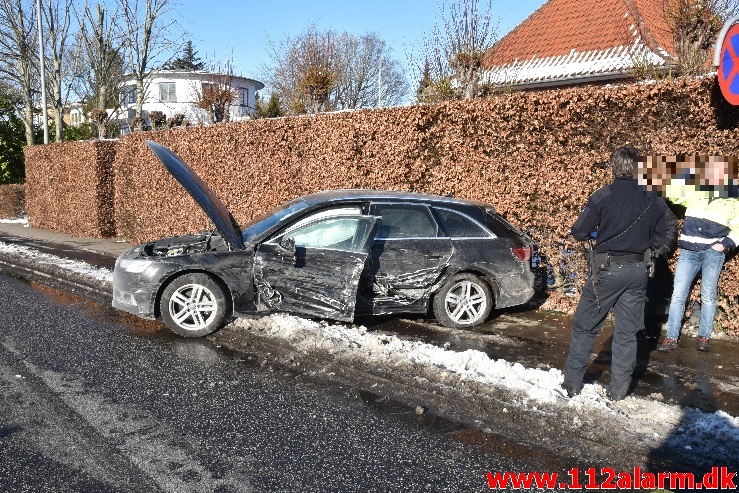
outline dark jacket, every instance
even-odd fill
[[[596,234],[595,253],[611,252],[613,255],[642,254],[649,248],[656,250],[663,249],[667,243],[666,212],[668,208],[663,198],[655,192],[648,191],[630,177],[619,177],[611,184],[601,188],[592,194],[571,230],[572,236],[579,241],[584,241]],[[675,222],[673,234],[677,233]]]

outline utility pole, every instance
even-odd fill
[[[378,109],[382,105],[381,98],[382,76],[382,58],[380,61],[378,72],[378,101],[377,105]]]
[[[44,144],[49,144],[48,110],[46,98],[45,73],[45,67],[43,42],[42,21],[41,0],[36,0],[37,12],[37,20],[39,44],[39,55],[41,84],[41,96],[42,112],[44,136]],[[57,125],[62,123],[57,121]]]

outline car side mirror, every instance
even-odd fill
[[[296,247],[294,238],[290,237],[282,239],[279,245],[281,249],[290,254],[294,255],[296,251]]]

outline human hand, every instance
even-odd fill
[[[721,244],[721,243],[717,243],[713,245],[710,247],[714,250],[719,252],[723,252],[725,249],[724,245]]]

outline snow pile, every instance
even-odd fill
[[[48,254],[42,253],[34,249],[22,246],[0,242],[0,253],[10,254],[37,262],[42,264],[53,265],[64,269],[69,270],[96,280],[103,281],[112,282],[112,273],[109,269],[94,267],[84,262],[67,259]]]
[[[735,450],[739,442],[739,418],[730,415],[721,410],[711,414],[707,414],[693,408],[684,408],[676,429],[667,440],[671,445],[691,450],[716,455],[720,452]]]
[[[24,218],[8,219],[0,219],[0,223],[3,224],[19,224],[25,226],[23,227],[28,227],[28,219],[29,218],[25,217]]]
[[[449,373],[466,380],[513,390],[536,402],[553,403],[563,396],[560,386],[563,380],[562,372],[556,369],[547,370],[526,368],[518,363],[511,363],[501,359],[492,361],[484,352],[470,349],[463,352],[457,352],[421,342],[404,340],[392,335],[369,332],[365,327],[349,326],[322,321],[318,322],[283,314],[276,314],[258,319],[241,319],[236,322],[237,326],[288,341],[299,349],[307,351],[318,350],[335,355],[351,353],[353,358],[361,358],[375,365],[385,365],[389,362],[405,362]]]

